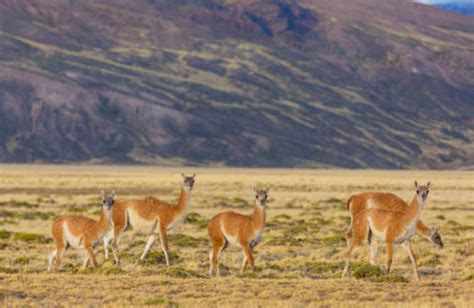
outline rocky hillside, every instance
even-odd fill
[[[453,168],[474,166],[474,25],[472,17],[459,15],[409,1],[346,0],[94,0],[5,0],[0,2],[0,162],[69,162],[140,163],[254,166],[323,166],[387,168]]]

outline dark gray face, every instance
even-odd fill
[[[191,176],[187,176],[183,174],[182,173],[183,185],[184,187],[190,190],[192,189],[195,182],[195,178],[196,174],[194,174]]]
[[[415,182],[415,187],[417,196],[418,196],[423,202],[427,200],[430,189],[430,182],[428,182],[426,186],[421,185],[419,186],[416,180]]]
[[[106,196],[104,192],[102,190],[102,202],[104,209],[109,210],[111,210],[114,204],[114,202],[115,192],[113,191],[110,196]]]
[[[254,187],[256,202],[260,204],[259,205],[263,207],[267,205],[266,204],[268,199],[268,194],[269,188],[262,190],[258,189],[258,190]]]
[[[441,237],[437,230],[433,229],[433,231],[430,238],[432,243],[437,247],[439,248],[443,248],[444,246],[443,241],[442,243]]]

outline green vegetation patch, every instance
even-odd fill
[[[194,248],[199,246],[204,245],[208,242],[207,238],[199,238],[187,235],[181,234],[174,234],[169,236],[169,241],[174,245],[176,245],[182,247],[192,247]]]
[[[0,239],[6,239],[11,238],[9,237],[13,234],[11,232],[4,230],[0,230]]]
[[[154,296],[147,299],[144,303],[146,305],[159,305],[171,307],[178,307],[178,303],[171,301],[167,298],[162,296],[157,295],[159,296]]]
[[[13,261],[13,264],[18,265],[26,265],[30,263],[31,259],[31,258],[24,256],[18,256],[20,257],[16,257]]]
[[[337,244],[338,245],[346,242],[346,238],[344,232],[340,231],[337,231],[335,234],[327,237],[322,238],[321,241],[322,242],[329,245],[333,245]]]
[[[36,204],[22,201],[10,200],[12,201],[0,202],[0,207],[5,207],[22,208],[38,208],[40,204]]]
[[[305,271],[311,274],[315,274],[319,275],[326,274],[333,274],[341,269],[341,264],[335,262],[315,261],[309,261],[311,262],[306,262],[304,265]]]
[[[206,219],[205,219],[199,214],[195,212],[192,212],[188,214],[184,220],[184,222],[189,224],[193,224],[197,226],[201,229],[203,229],[207,227],[208,223]]]
[[[267,239],[269,240],[265,240],[265,244],[271,246],[302,246],[304,240],[295,238],[293,237],[277,236],[275,237],[271,237]]]
[[[166,259],[164,253],[161,251],[151,251],[146,255],[145,259],[141,260],[140,263],[146,266],[166,265]],[[169,254],[170,262],[175,264],[183,262],[183,261],[176,252],[169,252]],[[141,254],[134,258],[139,259]]]
[[[52,212],[44,212],[36,211],[33,211],[29,212],[24,212],[20,214],[19,213],[19,217],[22,219],[29,220],[49,220],[54,217],[56,216],[56,214]]]
[[[351,265],[353,273],[353,276],[358,279],[369,278],[377,277],[383,275],[383,273],[382,269],[378,266],[370,264],[371,263],[363,262],[364,263],[353,262]]]
[[[30,243],[37,243],[44,244],[52,242],[52,239],[46,237],[42,235],[31,233],[15,233],[14,235],[14,239],[16,240],[25,242]]]
[[[375,282],[380,282],[401,283],[408,283],[408,279],[405,278],[405,277],[398,275],[380,275],[382,276],[378,276],[370,278],[370,281]]]
[[[419,265],[422,266],[435,266],[441,264],[441,255],[434,253],[428,252],[423,253],[425,254],[420,255],[418,262]]]
[[[19,272],[19,270],[14,268],[2,267],[0,267],[0,273],[11,274],[15,274]]]
[[[284,236],[288,237],[292,237],[297,235],[305,233],[308,231],[308,227],[306,225],[302,224],[297,224],[299,225],[291,226],[289,227],[284,230]]]
[[[199,274],[193,271],[185,269],[181,267],[169,267],[162,273],[169,277],[178,278],[196,278],[201,277],[199,278],[205,277],[201,274]]]

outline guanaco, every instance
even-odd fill
[[[416,198],[413,198],[410,205],[406,204],[401,198],[391,193],[363,193],[351,196],[347,202],[347,208],[351,214],[351,225],[348,230],[346,238],[348,239],[347,243],[349,248],[352,237],[352,221],[354,216],[363,211],[372,208],[383,209],[389,211],[398,211],[403,210],[408,206],[413,206],[415,202],[417,202]],[[420,219],[416,226],[416,231],[431,241],[434,246],[440,248],[444,247],[441,237],[436,227],[429,228]],[[368,240],[370,248],[370,263],[376,266],[378,243],[372,240],[370,231]]]
[[[191,205],[191,192],[195,182],[195,174],[188,176],[182,174],[182,182],[180,196],[177,204],[175,205],[164,202],[151,197],[137,200],[117,200],[112,212],[112,219],[113,229],[104,238],[104,244],[105,258],[108,259],[108,244],[113,239],[112,246],[112,250],[115,263],[119,266],[120,262],[118,255],[118,246],[121,236],[129,224],[136,230],[149,235],[143,252],[140,258],[140,261],[144,259],[153,243],[158,235],[160,239],[167,267],[170,263],[167,232],[177,225],[186,215]]]
[[[413,202],[408,206],[401,205],[393,207],[391,210],[376,208],[374,207],[364,210],[353,217],[351,237],[350,244],[346,256],[346,263],[342,275],[343,279],[347,274],[352,254],[359,248],[370,238],[369,234],[373,234],[377,239],[386,243],[387,251],[387,274],[389,274],[392,262],[394,244],[401,244],[408,254],[412,263],[415,279],[419,281],[419,275],[413,250],[410,241],[411,237],[415,234],[417,225],[429,193],[430,183],[429,181],[426,186],[421,186],[415,181],[416,194]]]
[[[103,211],[98,221],[92,219],[81,215],[70,215],[59,217],[53,222],[52,229],[52,234],[56,247],[49,256],[48,263],[48,273],[52,270],[54,258],[55,260],[55,268],[61,268],[62,266],[65,250],[70,247],[77,248],[82,248],[86,249],[83,268],[87,267],[90,261],[95,268],[97,265],[94,249],[101,240],[109,228],[111,217],[111,211],[114,204],[115,192],[112,192],[110,196],[106,196],[102,190],[102,197]]]
[[[253,251],[256,245],[261,241],[266,220],[266,212],[265,214],[269,188],[261,190],[254,187],[255,197],[255,204],[252,216],[245,215],[232,211],[227,211],[216,214],[209,222],[208,227],[208,233],[212,247],[210,254],[210,266],[209,275],[212,276],[214,272],[219,278],[220,272],[218,264],[218,259],[229,243],[242,248],[244,255],[240,273],[244,272],[248,264],[249,264],[253,272],[255,269]]]

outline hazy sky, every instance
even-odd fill
[[[447,3],[474,3],[474,0],[417,0],[417,2],[425,3],[430,4]]]

